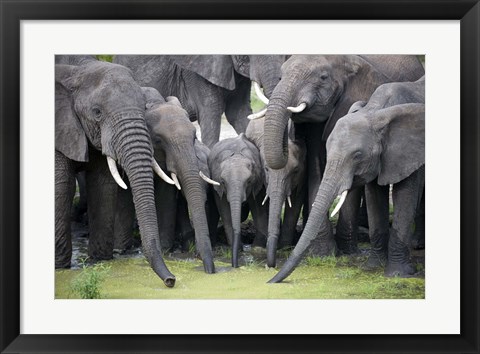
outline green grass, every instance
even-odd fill
[[[424,298],[425,280],[420,278],[385,278],[382,271],[366,272],[357,267],[351,265],[348,257],[335,258],[331,257],[313,261],[306,260],[305,264],[298,267],[292,275],[281,284],[267,284],[268,280],[276,274],[276,269],[266,269],[264,262],[255,259],[236,269],[231,269],[230,264],[216,260],[217,274],[204,274],[201,261],[192,259],[184,260],[166,260],[167,266],[176,275],[177,281],[174,288],[166,288],[163,283],[151,269],[146,260],[142,258],[121,259],[105,262],[110,269],[102,284],[102,298],[112,299],[121,298],[154,299],[323,299],[347,299]],[[55,299],[81,298],[69,287],[72,281],[82,270],[57,270],[55,280]]]
[[[94,265],[87,265],[87,258],[81,260],[82,266],[82,270],[70,281],[71,291],[81,298],[84,299],[98,299],[102,298],[101,285],[105,279],[108,275],[111,265],[106,265],[103,263],[98,263]]]
[[[103,61],[112,62],[113,58],[113,55],[96,55],[96,58],[99,60]]]

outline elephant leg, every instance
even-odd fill
[[[114,239],[114,228],[118,187],[108,169],[106,158],[99,152],[94,151],[89,154],[89,162],[86,175],[87,189],[89,192],[87,195],[89,226],[90,234],[88,248],[88,256],[95,260],[103,260],[113,258]]]
[[[218,210],[223,223],[225,233],[229,247],[233,245],[233,230],[231,214],[230,207],[225,195],[220,198],[216,192],[215,195],[215,201],[217,205]]]
[[[118,250],[122,252],[130,248],[134,245],[133,236],[133,227],[135,215],[135,212],[131,190],[124,190],[118,187],[117,192],[117,198],[114,231],[114,249]]]
[[[75,192],[75,178],[74,165],[72,161],[59,152],[55,150],[55,268],[69,268],[71,265],[72,250],[71,229],[71,216],[70,212],[73,199]]]
[[[303,203],[305,192],[305,186],[298,186],[292,194],[292,205],[291,209],[287,204],[284,214],[284,219],[281,228],[281,233],[279,243],[280,248],[292,246],[297,239],[297,235],[296,229]]]
[[[162,250],[168,250],[172,249],[174,245],[177,210],[177,192],[176,187],[166,183],[155,176],[154,182],[155,184],[155,201],[156,207],[158,228],[159,232],[160,244]]]
[[[365,193],[369,223],[369,234],[371,246],[370,256],[364,266],[364,268],[368,270],[386,266],[389,234],[389,185],[385,186],[380,186],[375,181],[365,186]]]
[[[408,276],[415,273],[415,268],[410,259],[410,249],[412,232],[412,228],[424,183],[424,167],[418,170],[402,181],[394,185],[392,195],[394,207],[392,229],[388,245],[388,259],[385,271],[385,276]]]
[[[248,201],[249,206],[251,211],[256,232],[252,245],[256,247],[261,247],[265,249],[268,235],[268,204],[261,206],[261,196],[265,194],[265,190],[263,187],[262,189],[256,197],[257,198],[253,198],[253,196],[249,196]]]
[[[425,189],[423,189],[422,196],[419,207],[417,208],[417,212],[415,218],[415,230],[412,243],[414,249],[425,249]]]
[[[225,94],[221,88],[206,82],[206,84],[201,85],[203,92],[195,92],[195,98],[197,102],[201,102],[198,108],[198,121],[201,131],[201,141],[211,149],[219,140],[221,127],[221,118],[225,108]]]
[[[189,249],[189,244],[193,244],[195,239],[195,233],[190,220],[187,201],[183,196],[179,196],[177,200],[176,233],[178,235],[183,249]]]
[[[336,233],[335,238],[338,249],[344,254],[355,254],[359,253],[358,244],[358,215],[359,213],[361,196],[363,188],[352,188],[349,192],[345,201],[339,213],[339,216],[336,228]]]
[[[236,87],[234,91],[228,95],[225,110],[225,114],[228,121],[238,134],[245,132],[249,122],[247,116],[252,113],[250,102],[251,80],[235,73]]]
[[[86,182],[85,171],[81,171],[76,174],[76,179],[78,184],[79,192],[79,199],[77,205],[74,206],[73,211],[73,219],[78,222],[81,222],[83,216],[87,211],[87,197]]]

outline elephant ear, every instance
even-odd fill
[[[222,149],[221,142],[215,145],[212,149],[207,158],[209,173],[210,178],[219,182],[220,182],[220,177],[221,165],[225,159],[229,156],[233,155],[233,151]],[[222,198],[225,191],[224,183],[220,183],[220,187],[215,185],[213,187],[216,193]]]
[[[231,57],[227,55],[174,55],[172,58],[176,64],[183,68],[194,72],[206,79],[211,83],[226,89],[229,90],[235,90],[234,66]]]
[[[146,110],[149,110],[159,104],[165,103],[165,101],[163,97],[155,88],[149,87],[142,87],[142,91],[145,99],[146,106]]]
[[[244,133],[241,133],[239,136],[244,142],[250,151],[251,159],[252,157],[253,167],[252,172],[254,175],[254,180],[259,182],[253,186],[253,190],[254,196],[258,194],[264,185],[265,182],[264,171],[260,155],[260,152],[256,146],[246,137]]]
[[[194,148],[195,152],[198,162],[198,166],[200,170],[204,174],[211,179],[210,172],[208,165],[208,158],[210,151],[210,150],[207,146],[202,143],[197,139],[195,139],[194,144]]]
[[[425,164],[425,104],[414,103],[412,104],[402,104],[379,110],[374,115],[373,128],[382,138],[382,142],[383,150],[380,157],[380,171],[377,182],[381,185],[394,184],[404,179]]]
[[[75,161],[88,162],[88,143],[86,135],[82,126],[74,110],[74,105],[72,96],[73,86],[73,76],[76,70],[76,66],[56,64],[55,67],[55,149],[59,151],[67,157]]]
[[[343,78],[345,81],[345,89],[336,105],[334,111],[327,122],[324,129],[323,136],[323,141],[326,141],[331,132],[340,118],[346,115],[354,103],[358,101],[368,101],[370,97],[377,87],[382,84],[390,80],[379,71],[370,63],[359,56],[350,55],[348,56],[343,56],[344,60],[340,61],[344,67]]]
[[[367,102],[363,101],[357,101],[351,106],[348,112],[348,114],[354,113],[358,111],[365,106]]]
[[[234,68],[236,72],[245,77],[250,78],[250,60],[248,55],[232,55],[232,59]]]

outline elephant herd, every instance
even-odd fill
[[[172,249],[175,241],[193,230],[196,250],[202,261],[206,273],[215,273],[213,247],[216,243],[218,222],[221,217],[228,243],[232,249],[232,267],[238,267],[242,246],[240,225],[250,211],[256,231],[253,245],[266,248],[268,267],[275,267],[277,249],[295,246],[282,268],[269,282],[280,282],[291,274],[317,239],[316,252],[320,255],[356,253],[360,205],[366,205],[371,249],[365,269],[383,268],[386,276],[410,276],[416,272],[410,258],[413,230],[422,237],[424,231],[425,97],[424,67],[414,55],[116,55],[111,64],[86,55],[57,55],[55,59],[55,268],[69,268],[72,259],[71,210],[78,173],[84,173],[89,229],[88,255],[94,259],[111,259],[114,248],[131,243],[134,219],[138,222],[143,252],[151,267],[167,287],[174,287],[175,279],[163,260],[162,251]],[[223,113],[239,136],[220,140],[220,121]],[[251,86],[267,107],[253,114],[250,102]],[[328,216],[329,210],[338,195],[340,199],[331,215],[339,213],[335,236]],[[297,224],[303,211],[303,227],[300,238],[296,237]],[[195,119],[200,126],[202,141],[196,137]],[[391,226],[389,218],[390,197],[394,206]]]

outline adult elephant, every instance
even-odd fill
[[[259,150],[265,173],[266,194],[263,203],[270,199],[269,206],[267,250],[267,265],[274,268],[276,264],[276,254],[277,248],[293,246],[296,234],[296,227],[304,200],[306,188],[305,169],[305,145],[302,139],[295,139],[294,124],[290,124],[289,135],[289,155],[287,165],[281,169],[272,169],[266,166],[264,159],[264,118],[250,121],[245,136],[256,145]],[[282,207],[284,207],[283,217],[282,221]]]
[[[415,81],[424,75],[424,68],[416,56],[396,55],[374,55],[368,56],[346,55],[293,55],[282,66],[281,80],[275,88],[269,100],[265,117],[265,158],[268,166],[274,169],[282,168],[287,164],[288,152],[287,126],[289,119],[297,123],[297,130],[301,131],[301,123],[308,123],[303,128],[307,144],[308,208],[314,203],[325,162],[325,143],[336,122],[347,113],[351,105],[357,101],[367,101],[376,88],[382,84],[392,82]],[[357,189],[351,192],[340,213],[337,228],[337,242],[348,254],[356,250],[357,218],[361,192]],[[332,236],[329,225],[325,224],[325,229],[320,230],[323,247],[323,254],[331,254],[336,247]]]
[[[238,255],[241,248],[241,224],[242,204],[247,202],[251,211],[256,229],[256,234],[254,245],[264,246],[267,234],[268,208],[261,205],[264,188],[264,175],[258,149],[242,134],[236,137],[222,140],[215,145],[208,158],[208,163],[212,178],[220,184],[214,186],[216,202],[223,222],[228,242],[232,249],[232,267],[238,267]]]
[[[160,180],[156,181],[155,195],[161,247],[166,250],[173,248],[176,231],[176,226],[190,224],[190,217],[192,222],[195,235],[195,245],[203,261],[205,273],[215,273],[213,254],[210,240],[207,216],[207,203],[208,183],[216,183],[208,177],[209,173],[203,144],[196,139],[196,131],[187,114],[176,97],[167,97],[166,101],[154,88],[143,88],[146,99],[146,109],[145,118],[154,149],[154,156],[158,164],[164,168],[176,185],[172,185]],[[119,237],[130,233],[121,230],[131,230],[132,217],[117,217],[116,233]],[[179,201],[185,197],[188,208],[183,208],[183,201]],[[123,206],[119,206],[118,214],[122,214]]]
[[[369,223],[369,233],[373,248],[366,265],[371,268],[385,265],[385,276],[408,276],[414,273],[415,269],[410,259],[410,241],[416,210],[421,200],[424,183],[425,143],[425,92],[424,79],[411,83],[391,83],[380,86],[374,93],[367,104],[360,102],[354,104],[347,115],[338,121],[327,141],[327,162],[325,172],[309,218],[300,239],[290,257],[279,272],[270,282],[278,282],[284,279],[295,269],[322,225],[328,223],[327,212],[337,195],[341,194],[341,199],[332,213],[332,216],[341,208],[347,194],[355,186],[366,185],[366,193]],[[392,229],[389,235],[389,185],[393,185],[392,195],[394,206]]]
[[[238,133],[244,132],[248,124],[247,116],[252,113],[250,106],[251,79],[256,82],[257,91],[265,102],[269,96],[280,79],[280,69],[287,56],[282,55],[260,56],[234,55],[190,55],[186,56],[178,55],[118,55],[114,57],[114,62],[130,68],[133,72],[136,80],[143,86],[153,87],[158,90],[163,97],[174,96],[178,98],[192,121],[198,120],[202,135],[202,140],[210,149],[219,140],[221,115],[225,112],[226,118]],[[263,87],[264,95],[259,88]]]
[[[119,65],[97,61],[92,58],[84,58],[80,65],[56,64],[55,71],[55,264],[57,268],[70,266],[72,251],[70,224],[70,210],[75,190],[75,171],[83,168],[87,169],[88,211],[90,229],[89,254],[92,258],[100,259],[111,258],[113,254],[113,225],[117,186],[115,182],[125,188],[117,167],[117,163],[121,166],[130,180],[135,208],[138,219],[144,253],[155,273],[161,277],[167,287],[174,287],[175,277],[167,268],[161,256],[154,200],[153,175],[152,166],[156,164],[153,159],[153,150],[145,120],[145,99],[141,88],[135,81],[130,70]]]

